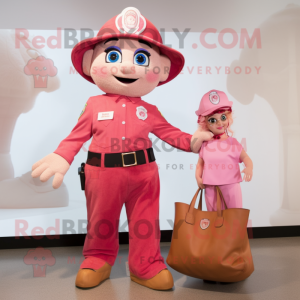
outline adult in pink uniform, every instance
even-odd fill
[[[203,142],[199,154],[199,158],[196,170],[196,179],[200,188],[205,188],[205,200],[208,211],[217,211],[217,194],[215,186],[219,186],[222,192],[228,208],[242,208],[242,196],[240,184],[243,181],[240,172],[239,163],[243,162],[246,166],[242,172],[246,181],[250,181],[252,178],[253,163],[239,142],[234,138],[229,136],[228,131],[232,132],[229,126],[233,123],[231,113],[232,102],[228,100],[227,96],[224,92],[216,90],[211,90],[202,97],[199,108],[196,112],[198,118],[199,128],[211,130],[214,135],[212,140]],[[225,209],[223,202],[222,203],[222,209]]]
[[[182,150],[190,152],[190,145],[191,135],[183,132],[169,124],[154,105],[149,104],[138,97],[130,97],[119,95],[106,94],[99,96],[91,97],[88,101],[84,112],[69,136],[61,142],[59,147],[53,152],[63,157],[70,165],[83,144],[93,136],[89,151],[96,153],[102,153],[100,167],[89,165],[88,161],[85,168],[86,178],[86,186],[85,191],[87,202],[87,208],[89,229],[84,246],[83,254],[86,258],[80,268],[99,269],[106,261],[113,266],[118,253],[119,245],[117,237],[120,214],[123,204],[125,204],[129,227],[130,240],[129,261],[129,268],[131,272],[144,279],[152,278],[162,270],[167,268],[163,261],[160,253],[159,209],[159,196],[160,190],[158,168],[156,161],[132,167],[123,167],[107,168],[104,163],[105,153],[129,152],[143,150],[147,159],[148,157],[146,149],[151,147],[152,143],[148,136],[150,132],[171,145]],[[113,119],[98,121],[98,112],[114,111]],[[144,121],[136,116],[137,108],[143,106],[147,111],[147,117]]]
[[[118,227],[121,208],[125,203],[129,226],[129,266],[131,280],[152,289],[165,290],[173,287],[173,279],[162,259],[159,244],[160,240],[159,219],[159,194],[160,190],[158,170],[148,136],[150,132],[174,147],[190,152],[191,135],[183,132],[169,124],[156,107],[142,100],[141,96],[146,95],[158,86],[166,83],[175,78],[183,68],[184,59],[181,53],[164,45],[156,27],[135,8],[129,7],[111,19],[101,28],[96,37],[82,41],[75,46],[72,52],[72,61],[78,73],[87,80],[97,85],[106,94],[89,98],[76,126],[68,137],[62,141],[55,151],[34,164],[32,176],[39,176],[44,182],[54,175],[53,187],[58,188],[78,151],[86,141],[93,137],[85,170],[86,176],[85,191],[87,202],[88,224],[88,233],[85,241],[83,253],[85,258],[76,277],[76,286],[82,288],[94,287],[110,276],[111,268],[115,262],[118,251]],[[139,162],[134,165],[125,161],[129,157],[138,157]],[[212,136],[205,134],[197,140],[209,140]]]

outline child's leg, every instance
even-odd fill
[[[228,208],[242,208],[242,195],[241,188],[239,183],[233,183],[235,184],[220,185],[220,190],[221,190]],[[205,199],[208,212],[209,211],[216,211],[217,209],[217,197],[216,190],[214,185],[205,185]],[[222,209],[225,209],[223,202],[222,204]]]
[[[216,199],[215,186],[213,185],[207,185],[206,183],[205,188],[205,200],[207,208],[207,211],[216,211]]]
[[[221,185],[219,186],[221,190],[228,208],[241,208],[243,207],[242,200],[242,194],[241,190],[240,183],[232,183],[234,184]]]

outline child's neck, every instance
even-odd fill
[[[213,136],[214,139],[219,140],[224,140],[228,138],[227,134],[224,132],[225,133],[218,134]]]

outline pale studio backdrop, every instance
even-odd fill
[[[81,28],[92,29],[94,36],[106,21],[130,5],[136,7],[164,33],[164,42],[183,53],[186,60],[182,73],[174,80],[143,97],[145,101],[157,106],[169,123],[191,134],[198,128],[196,112],[202,95],[211,89],[223,90],[233,102],[234,118],[234,137],[241,142],[254,163],[253,181],[241,183],[243,198],[243,207],[250,209],[250,227],[300,225],[300,200],[297,192],[300,142],[300,50],[300,1],[243,1],[205,1],[165,2],[153,1],[149,4],[119,1],[111,7],[105,2],[86,0],[84,10],[82,1],[52,2],[51,7],[39,3],[39,13],[35,11],[35,1],[18,2],[18,11],[13,11],[12,4],[6,4],[0,24],[0,79],[0,142],[0,236],[14,236],[17,228],[25,227],[23,231],[30,236],[34,227],[41,227],[40,234],[45,234],[47,229],[54,227],[50,233],[83,233],[86,226],[86,207],[84,194],[81,190],[77,169],[86,158],[89,141],[84,145],[76,157],[60,189],[53,191],[51,182],[42,184],[30,177],[32,164],[55,149],[74,127],[87,99],[102,92],[75,72],[70,57],[72,46],[66,46],[67,40],[66,29],[76,29],[76,40],[81,40]],[[181,152],[168,146],[164,148],[160,140],[155,143],[155,153],[161,182],[160,221],[161,230],[173,229],[174,202],[190,202],[197,188],[195,177],[195,168],[198,158],[197,154]],[[24,72],[27,61],[41,55],[53,62],[52,73],[42,79]],[[28,31],[30,49],[26,49],[21,41],[19,46],[15,43],[20,37],[19,27]],[[125,210],[123,209],[120,218],[120,231],[127,231]],[[32,43],[32,39],[37,36],[45,37],[38,50]],[[41,207],[29,208],[32,201],[39,202]],[[185,38],[179,38],[175,28],[181,33],[187,31]],[[56,208],[41,208],[50,201]],[[45,7],[41,15],[41,5]],[[151,134],[153,141],[157,138]]]

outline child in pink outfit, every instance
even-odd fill
[[[196,178],[198,186],[203,189],[205,188],[205,200],[208,211],[216,211],[216,185],[220,187],[228,208],[242,208],[242,196],[240,184],[243,180],[248,181],[252,180],[253,168],[253,164],[250,158],[244,150],[241,144],[234,138],[228,134],[228,130],[232,133],[230,126],[233,122],[232,117],[232,102],[229,101],[225,93],[217,90],[212,90],[205,94],[201,100],[199,108],[196,112],[198,116],[198,123],[202,130],[210,130],[214,135],[210,141],[203,142],[199,154],[199,158],[196,170]],[[245,169],[241,172],[245,175],[242,180],[239,165],[242,161],[245,165]],[[222,209],[225,209],[223,202]]]

